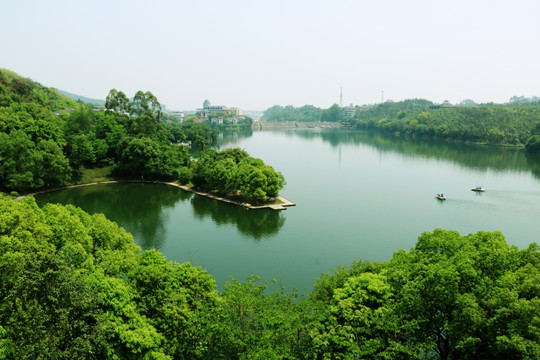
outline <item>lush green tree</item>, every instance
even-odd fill
[[[119,114],[123,114],[128,112],[129,108],[129,100],[127,96],[121,91],[117,91],[116,89],[111,89],[109,93],[106,98],[105,107],[106,109],[111,110]]]
[[[310,345],[307,341],[307,331],[308,325],[311,321],[310,309],[306,303],[296,303],[296,293],[285,294],[283,289],[268,293],[266,281],[261,283],[260,278],[253,276],[243,283],[233,279],[226,283],[222,304],[225,316],[222,326],[226,328],[227,344],[226,352],[220,358],[235,359],[283,359],[302,358],[307,354],[306,347]]]
[[[261,160],[250,157],[244,150],[238,149],[227,149],[221,152],[218,152],[214,150],[206,151],[201,154],[193,169],[193,183],[197,188],[210,191],[214,191],[224,194],[236,194],[239,190],[242,196],[251,201],[265,201],[272,197],[276,196],[286,183],[282,174],[274,170],[271,166],[267,165]]]
[[[394,103],[385,103],[362,108],[357,111],[353,121],[361,128],[373,128],[395,133],[418,135],[435,136],[440,138],[479,142],[488,142],[496,144],[503,144],[524,145],[534,133],[534,127],[538,122],[540,114],[540,108],[537,103],[522,103],[516,102],[501,105],[487,104],[472,106],[468,105],[460,106],[439,106],[425,100],[415,99]]]
[[[341,120],[342,116],[342,109],[337,104],[333,104],[331,107],[321,112],[321,121],[332,122],[337,122]]]
[[[533,135],[528,141],[526,145],[526,148],[527,152],[532,153],[540,153],[540,135]]]
[[[247,158],[239,162],[238,171],[238,183],[243,195],[257,201],[265,201],[272,196],[276,196],[279,190],[285,185],[285,181],[281,173],[276,172],[273,168],[263,163],[261,159]]]
[[[238,168],[236,163],[230,158],[226,158],[221,160],[217,160],[209,171],[207,180],[208,182],[208,187],[221,193],[226,194],[234,192],[238,189],[238,178],[237,174]]]
[[[403,359],[416,357],[420,354],[407,345],[402,332],[399,314],[395,314],[392,288],[383,275],[366,272],[356,276],[348,278],[341,288],[336,288],[325,319],[319,326],[315,326],[311,333],[314,353],[326,358],[345,359]]]
[[[160,104],[155,96],[151,92],[147,91],[148,92],[137,91],[133,98],[130,102],[128,108],[129,112],[131,116],[140,117],[149,117],[155,121],[159,122],[161,118],[161,113],[162,109]]]
[[[114,117],[109,114],[102,115],[104,116],[99,116],[96,120],[96,138],[104,140],[107,146],[107,157],[111,159],[116,159],[116,150],[117,146],[123,138],[127,136],[127,131],[122,125],[115,121]]]
[[[405,323],[416,326],[410,334],[420,346],[442,359],[455,358],[501,357],[508,358],[533,358],[538,356],[540,340],[534,333],[540,324],[535,317],[529,318],[530,311],[537,306],[536,292],[525,297],[518,290],[522,282],[532,279],[516,278],[515,273],[524,273],[521,268],[527,265],[520,260],[519,249],[507,245],[502,234],[481,232],[467,236],[460,236],[457,232],[436,230],[432,233],[425,233],[419,239],[415,249],[408,253],[398,252],[390,262],[387,274],[389,283],[399,290],[396,302],[396,310],[404,317]],[[527,328],[511,327],[501,321],[500,316],[507,319],[506,314],[511,311],[515,325],[525,320],[531,325]],[[508,277],[516,280],[517,290],[509,286]],[[523,311],[518,313],[516,306],[521,306]]]
[[[218,159],[225,158],[229,158],[233,160],[236,164],[240,163],[242,160],[249,157],[249,155],[245,150],[238,148],[230,148],[223,150],[216,154]]]
[[[210,185],[209,183],[210,173],[215,163],[216,159],[216,151],[212,149],[207,149],[199,154],[197,161],[193,165],[193,171],[192,181],[195,187],[204,190],[209,190]]]
[[[197,144],[199,146],[204,150],[206,145],[211,144],[215,138],[215,134],[212,130],[208,124],[203,123],[185,122],[182,126],[182,130],[185,135],[185,139],[193,144]]]
[[[48,141],[43,140],[36,145],[29,137],[26,133],[21,130],[16,130],[9,134],[0,133],[0,179],[2,187],[6,189],[28,190],[50,185],[63,185],[70,177],[70,170],[66,159],[57,144],[50,140]],[[50,172],[48,172],[48,166],[50,166]]]
[[[57,143],[51,140],[41,140],[37,147],[41,155],[43,172],[41,174],[44,185],[48,187],[52,186],[52,187],[65,185],[71,180],[71,170],[68,159],[64,155],[61,149]]]
[[[213,349],[225,335],[215,331],[219,322],[220,311],[218,295],[214,281],[208,273],[188,263],[180,264],[169,262],[155,250],[150,250],[140,255],[138,264],[129,276],[130,281],[138,293],[137,302],[143,313],[164,338],[162,347],[171,358],[201,359],[214,358],[210,355]]]
[[[46,353],[49,358],[130,358],[156,353],[159,341],[151,342],[152,329],[130,304],[133,294],[121,279],[140,250],[134,245],[132,237],[123,230],[100,215],[91,216],[72,206],[48,205],[40,209],[31,197],[17,203],[10,198],[0,197],[0,280],[0,321],[3,325],[3,342],[9,342],[11,349],[8,358],[27,359],[42,358]]]
[[[75,168],[86,164],[86,165],[95,163],[96,159],[96,153],[92,141],[90,137],[85,135],[77,135],[72,138],[71,146],[71,150],[69,159]]]
[[[144,179],[175,179],[179,177],[179,169],[183,166],[188,166],[190,162],[188,151],[184,147],[169,145],[163,145],[147,137],[135,138],[126,137],[121,140],[117,148],[117,156],[118,160],[116,172],[118,175],[132,177],[140,177]]]
[[[98,318],[101,314],[95,295],[87,284],[84,277],[59,257],[52,254],[39,252],[24,254],[24,267],[11,288],[2,294],[2,308],[0,312],[0,321],[7,327],[6,336],[11,340],[12,356],[5,358],[22,359],[34,359],[43,357],[54,358],[84,358],[105,357],[103,334],[97,324]]]
[[[186,136],[180,125],[176,123],[169,123],[171,124],[166,124],[166,126],[169,136],[168,134],[168,139],[169,139],[171,143],[180,143],[186,140]]]
[[[95,125],[97,116],[93,110],[87,106],[71,112],[66,120],[64,130],[64,134],[68,137],[71,135],[87,134],[91,132],[95,131]]]
[[[412,251],[398,251],[389,262],[378,264],[358,263],[350,269],[342,268],[333,275],[322,277],[315,286],[314,299],[327,304],[325,317],[314,325],[311,333],[315,354],[322,358],[424,358],[447,359],[508,358],[532,359],[538,357],[540,318],[537,314],[539,287],[530,285],[538,279],[538,248],[536,244],[523,251],[507,245],[502,234],[484,232],[463,236],[456,232],[437,229],[432,233],[423,233]]]
[[[310,105],[305,105],[301,107],[297,108],[290,105],[283,107],[276,105],[266,110],[263,115],[262,120],[270,122],[283,122],[287,121],[306,122],[316,122],[321,120],[321,109]]]

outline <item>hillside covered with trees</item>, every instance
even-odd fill
[[[489,104],[466,106],[439,106],[424,100],[415,99],[394,103],[388,102],[358,111],[353,121],[358,127],[377,129],[402,134],[406,134],[418,136],[432,136],[445,139],[496,144],[525,145],[535,135],[540,132],[540,103],[510,103],[501,105]]]
[[[195,168],[199,182],[195,185],[211,182],[201,180],[201,174],[212,175],[202,170],[183,144],[190,143],[205,151],[214,142],[217,133],[207,124],[188,121],[182,124],[164,122],[160,104],[153,93],[138,91],[131,100],[121,91],[112,88],[106,99],[104,111],[96,111],[92,106],[79,103],[61,95],[55,90],[23,78],[8,70],[1,69],[0,77],[0,191],[28,192],[33,190],[63,186],[88,181],[85,175],[93,169],[102,169],[96,172],[122,179],[178,181],[183,184],[190,184]],[[242,166],[242,176],[229,181],[226,189],[217,188],[205,189],[222,193],[243,191],[242,195],[251,201],[264,201],[276,194],[284,185],[283,177],[269,166],[244,154],[251,162],[251,166]]]
[[[212,277],[201,268],[169,261],[155,250],[141,252],[130,235],[100,214],[90,215],[75,207],[52,204],[39,208],[32,197],[16,202],[6,195],[0,197],[0,359],[134,359],[487,359],[538,359],[540,354],[540,248],[535,243],[522,250],[508,245],[500,232],[481,232],[464,236],[454,231],[440,230],[422,234],[413,250],[399,250],[389,261],[374,263],[362,260],[319,277],[311,294],[300,297],[295,293],[277,289],[255,277],[242,281],[231,279],[220,292]]]
[[[465,101],[456,106],[446,103],[439,105],[427,100],[415,99],[396,102],[388,102],[367,106],[356,106],[354,117],[345,117],[338,105],[334,105],[327,109],[321,109],[308,105],[298,108],[291,106],[273,106],[264,112],[263,121],[274,122],[294,121],[299,122],[314,122],[318,121],[345,122],[349,126],[365,129],[372,129],[403,135],[436,137],[443,139],[502,145],[527,145],[527,150],[534,152],[540,151],[540,103],[535,97],[529,101],[522,97],[513,97],[509,103],[503,104],[476,104],[471,101]]]

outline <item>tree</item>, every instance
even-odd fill
[[[536,318],[524,320],[537,305],[536,295],[523,297],[507,280],[511,278],[521,284],[525,279],[519,280],[512,274],[523,273],[520,269],[524,264],[520,262],[519,249],[507,245],[502,234],[481,232],[463,237],[456,232],[437,229],[432,233],[423,233],[416,246],[410,253],[398,252],[391,260],[387,271],[388,281],[396,291],[396,310],[403,316],[404,324],[403,329],[409,329],[408,338],[414,338],[420,348],[432,353],[441,359],[490,357],[495,358],[534,358],[540,353],[539,338],[531,333],[540,328]],[[532,327],[508,326],[500,317],[511,312],[517,325],[526,320]]]
[[[143,314],[163,337],[164,342],[162,347],[171,358],[199,359],[214,358],[210,353],[226,334],[215,331],[220,315],[219,301],[215,283],[211,276],[205,271],[188,263],[180,264],[169,262],[159,253],[153,249],[140,254],[137,265],[129,276],[129,280],[137,292],[137,303]]]
[[[0,320],[7,330],[5,332],[11,343],[12,358],[23,359],[35,359],[45,354],[51,358],[75,358],[106,357],[102,345],[103,335],[96,321],[101,314],[96,297],[87,284],[84,275],[76,274],[76,270],[68,266],[61,258],[49,253],[25,254],[24,268],[11,288],[2,294],[3,304],[0,314]]]
[[[147,179],[164,179],[169,180],[178,179],[180,175],[179,171],[181,167],[189,166],[190,162],[189,158],[189,154],[185,148],[172,145],[163,145],[147,137],[135,138],[126,137],[121,140],[117,148],[117,156],[118,162],[115,172],[121,176],[136,177],[141,177]]]
[[[242,283],[234,279],[226,283],[225,290],[222,294],[222,307],[225,315],[222,324],[227,341],[222,357],[229,359],[302,359],[307,353],[307,329],[311,319],[309,315],[312,309],[304,308],[307,303],[295,303],[296,293],[285,294],[283,289],[268,293],[266,281],[261,283],[260,278],[253,276]]]
[[[71,164],[76,168],[86,164],[93,164],[96,160],[96,154],[91,140],[89,136],[83,135],[77,135],[72,138],[70,158]]]
[[[147,117],[151,118],[154,122],[158,123],[161,119],[161,113],[162,109],[160,104],[155,96],[149,91],[143,92],[139,90],[134,96],[132,100],[129,104],[128,109],[131,116],[138,117]]]
[[[123,114],[129,111],[129,100],[125,94],[121,91],[117,91],[116,89],[111,89],[109,93],[106,98],[105,107],[108,110],[112,110],[119,114]]]
[[[193,144],[198,144],[204,151],[204,145],[212,143],[215,136],[215,134],[212,130],[208,124],[188,122],[182,125],[182,130],[185,135],[185,139]]]
[[[311,332],[315,356],[331,358],[394,358],[475,359],[481,358],[534,359],[540,355],[540,316],[538,316],[540,287],[531,285],[539,279],[539,247],[535,244],[523,251],[509,246],[500,232],[480,232],[463,237],[455,231],[437,229],[432,233],[425,233],[420,236],[414,249],[408,252],[400,249],[388,262],[379,264],[357,263],[350,269],[341,269],[333,275],[323,277],[316,285],[315,299],[323,302],[323,313]]]
[[[233,159],[229,158],[226,158],[221,160],[216,161],[214,165],[210,171],[208,175],[208,185],[210,189],[216,190],[222,194],[226,194],[231,193],[236,191],[238,187],[237,180],[237,166]]]
[[[356,276],[348,278],[342,288],[335,289],[329,312],[324,321],[311,332],[312,342],[314,346],[314,352],[325,357],[351,359],[392,359],[409,358],[419,354],[402,343],[404,339],[400,337],[400,322],[398,314],[393,313],[393,295],[391,287],[387,282],[385,276],[366,272]]]
[[[21,130],[17,130],[8,135],[0,132],[0,180],[3,187],[9,189],[25,190],[38,188],[49,185],[63,185],[70,177],[70,170],[67,165],[67,161],[56,143],[51,140],[47,141],[43,140],[36,146],[26,134]],[[45,171],[47,166],[51,166],[50,172]]]
[[[540,153],[540,135],[535,135],[531,136],[526,145],[526,148],[527,152],[532,153]]]
[[[327,109],[322,111],[321,116],[321,121],[330,122],[337,122],[341,119],[342,115],[342,111],[338,104],[334,104],[329,108]]]

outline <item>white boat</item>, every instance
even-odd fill
[[[437,193],[436,198],[440,200],[446,200],[446,198],[442,192],[438,192],[440,193]]]
[[[485,190],[481,185],[475,185],[475,187],[471,188],[471,191],[482,192],[486,191]]]

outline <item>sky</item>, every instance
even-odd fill
[[[343,103],[359,105],[418,98],[440,103],[447,100],[455,104],[467,98],[479,103],[491,102],[504,103],[514,96],[540,96],[540,0],[457,0],[447,1],[425,0],[335,0],[329,1],[309,0],[214,0],[205,1],[163,0],[142,1],[106,0],[83,1],[73,0],[0,0],[0,68],[6,68],[49,87],[53,87],[90,98],[104,99],[113,87],[131,97],[139,90],[152,92],[169,110],[193,110],[201,107],[206,98],[214,105],[235,106],[245,110],[264,110],[274,105],[312,105],[323,108],[340,103],[341,87]]]

